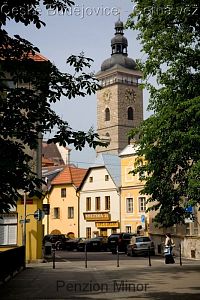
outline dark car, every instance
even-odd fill
[[[155,248],[154,244],[149,237],[145,236],[138,236],[136,237],[132,237],[129,245],[127,245],[127,254],[128,256],[143,255],[147,255],[149,252],[150,250],[150,255],[155,255]]]
[[[85,247],[87,247],[87,251],[107,251],[107,238],[103,237],[97,237],[89,239],[82,240],[82,241],[78,243],[77,248],[78,251],[85,251]]]
[[[58,250],[65,249],[65,244],[67,240],[69,240],[69,238],[68,238],[63,234],[56,234],[58,235],[52,234],[48,234],[50,235],[45,235],[43,239],[43,246],[44,246],[46,242],[51,242],[53,248],[57,249]]]
[[[70,239],[65,242],[65,249],[69,251],[77,250],[77,247],[79,243],[84,239],[81,238],[72,238],[74,239]]]
[[[115,234],[111,234],[108,238],[108,247],[110,251],[114,254],[118,253],[117,252],[117,245],[118,247],[118,251],[121,252],[127,252],[127,245],[129,244],[132,237],[137,235],[133,233],[113,233]]]

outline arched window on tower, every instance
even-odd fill
[[[112,48],[112,54],[116,53],[116,49],[115,44]]]
[[[117,53],[121,53],[121,45],[117,45]]]
[[[133,109],[134,108],[130,107],[128,109],[128,120],[133,120]]]
[[[110,121],[110,112],[109,108],[106,108],[105,111],[105,121]]]

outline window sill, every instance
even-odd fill
[[[6,248],[10,247],[13,248],[11,247],[15,248],[19,246],[16,244],[10,244],[4,245],[6,244],[2,245],[0,243],[0,248]]]

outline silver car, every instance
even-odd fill
[[[141,254],[147,255],[150,250],[150,255],[155,255],[155,248],[154,244],[149,237],[145,236],[135,236],[131,238],[130,244],[127,245],[127,255],[129,256],[133,256]]]

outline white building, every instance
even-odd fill
[[[83,180],[79,190],[79,227],[80,236],[88,238],[98,236],[109,236],[111,233],[120,231],[120,164],[120,160],[117,155],[105,154],[100,154],[97,158],[94,165],[89,168]]]

